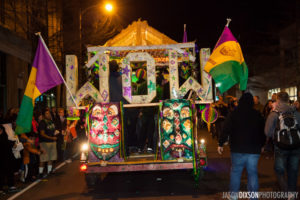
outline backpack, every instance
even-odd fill
[[[274,138],[274,144],[280,148],[280,149],[289,150],[300,148],[300,127],[297,121],[295,114],[295,112],[291,112],[283,113],[277,111],[273,111],[279,114],[277,125],[275,131]]]

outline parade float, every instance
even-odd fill
[[[82,87],[78,89],[78,63],[75,55],[66,55],[66,81],[75,100],[68,94],[66,100],[70,115],[75,119],[80,115],[80,108],[86,115],[86,133],[89,141],[82,146],[80,170],[85,173],[87,184],[91,185],[95,183],[98,175],[102,173],[113,172],[192,169],[197,182],[204,168],[207,164],[205,142],[197,132],[198,116],[197,104],[210,104],[213,100],[211,76],[202,70],[210,55],[210,49],[199,49],[199,61],[197,61],[197,50],[194,42],[178,43],[148,25],[146,21],[138,21],[131,24],[118,35],[101,46],[87,46],[88,58],[85,67],[90,70],[90,74],[97,73],[99,89],[90,81],[86,82]],[[156,107],[158,111],[155,115],[156,123],[155,132],[158,136],[154,152],[150,154],[130,154],[125,147],[128,143],[125,130],[124,114],[127,110],[145,107]],[[122,81],[122,95],[125,100],[124,102],[110,102],[109,71],[112,59],[119,65]],[[161,67],[168,70],[169,93],[170,99],[157,99],[157,80],[156,73]],[[147,86],[147,93],[135,95],[134,91],[135,83],[134,79],[142,72]],[[180,78],[182,70],[186,67],[195,68],[198,74],[192,72],[184,79]],[[87,97],[93,98],[93,103],[84,103]],[[138,71],[142,67],[144,71]]]

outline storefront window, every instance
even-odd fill
[[[290,98],[290,100],[294,101],[297,100],[297,87],[295,86],[293,87],[285,88],[285,91],[289,94]]]
[[[271,99],[273,93],[277,93],[281,91],[284,91],[288,93],[290,98],[290,100],[294,101],[297,100],[297,88],[295,85],[294,87],[284,88],[285,89],[275,88],[268,91],[268,99]]]
[[[268,91],[268,99],[271,99],[272,95],[272,94],[280,92],[280,88],[275,88]]]

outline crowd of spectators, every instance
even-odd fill
[[[243,93],[238,102],[236,97],[228,96],[229,102],[225,103],[220,95],[218,101],[214,104],[219,116],[214,125],[214,129],[211,129],[213,137],[217,137],[219,145],[217,150],[219,154],[223,154],[223,146],[228,143],[230,147],[231,157],[230,194],[232,195],[228,198],[233,200],[238,199],[238,194],[240,187],[241,176],[244,168],[246,169],[248,176],[247,188],[249,192],[259,192],[258,169],[258,164],[261,154],[266,155],[262,158],[269,159],[274,159],[274,171],[276,175],[280,191],[287,193],[287,200],[296,200],[296,195],[299,166],[300,152],[300,148],[298,144],[292,147],[291,139],[299,142],[300,125],[300,104],[299,100],[294,101],[290,101],[289,96],[286,92],[281,92],[272,95],[272,99],[268,100],[263,107],[258,96],[254,96],[250,93]],[[290,135],[289,142],[290,146],[286,147],[280,146],[278,137],[283,135],[286,138],[285,134]],[[294,129],[296,134],[291,133],[292,129],[285,125],[289,122]],[[253,200],[258,198],[249,198]]]
[[[68,121],[65,112],[64,108],[47,108],[42,112],[38,110],[34,110],[32,121],[32,131],[28,133],[23,133],[20,135],[16,136],[14,132],[19,109],[9,109],[6,115],[0,114],[0,153],[1,159],[6,162],[0,162],[0,194],[4,194],[7,192],[14,192],[18,191],[17,184],[18,181],[25,183],[44,178],[52,174],[54,166],[63,162],[70,163],[76,156],[79,152],[78,148],[79,142],[85,139],[85,132],[84,121],[81,119],[77,121]]]

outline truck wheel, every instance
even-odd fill
[[[86,184],[88,187],[96,185],[98,178],[99,177],[95,174],[85,174],[85,178]]]

